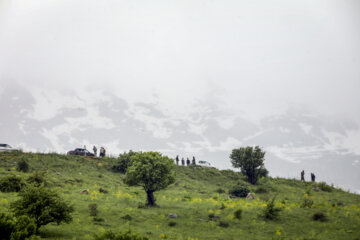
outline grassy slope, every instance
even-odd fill
[[[45,171],[51,187],[57,189],[66,200],[74,205],[73,223],[58,226],[51,224],[42,228],[41,235],[43,239],[92,239],[92,234],[102,232],[108,229],[117,230],[132,230],[153,239],[160,239],[165,236],[169,239],[346,239],[360,239],[360,196],[335,189],[331,192],[315,192],[311,190],[309,198],[314,201],[314,206],[310,208],[300,208],[306,192],[314,187],[309,183],[305,183],[295,180],[265,178],[257,186],[250,186],[252,192],[261,187],[267,190],[267,193],[256,193],[256,200],[240,199],[229,199],[226,193],[217,193],[219,187],[227,192],[232,185],[241,180],[241,175],[230,171],[220,171],[213,169],[186,167],[175,167],[177,182],[167,189],[156,193],[157,203],[162,207],[156,208],[139,208],[138,206],[145,202],[145,193],[141,188],[127,187],[122,181],[123,175],[106,170],[117,160],[108,158],[103,160],[89,159],[82,157],[51,154],[0,153],[0,176],[15,174],[25,178],[35,171]],[[265,200],[277,194],[276,205],[283,208],[279,219],[274,221],[265,221],[259,215],[266,204]],[[6,212],[10,203],[18,197],[16,193],[0,193],[0,212]],[[24,173],[16,172],[15,168],[16,164],[21,158],[27,159],[31,167],[30,173]],[[99,211],[98,218],[104,218],[104,222],[96,222],[89,216],[88,203],[97,203]],[[319,210],[328,215],[329,221],[323,222],[311,221],[311,215]],[[233,219],[233,212],[239,208],[243,209],[242,220]],[[211,213],[220,216],[220,220],[209,220],[207,216]],[[229,228],[218,227],[219,221],[225,221],[229,223]],[[175,219],[166,218],[169,213],[177,213],[179,217]],[[99,193],[99,187],[109,190],[108,194]],[[127,214],[133,217],[131,221],[121,218]],[[90,191],[88,195],[80,194],[83,189]],[[176,222],[176,226],[167,226],[170,221]],[[222,204],[225,208],[221,209]]]

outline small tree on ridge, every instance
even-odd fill
[[[131,157],[131,164],[127,169],[124,181],[127,185],[132,186],[141,186],[145,191],[147,195],[147,206],[155,206],[154,192],[164,189],[175,181],[174,175],[172,170],[174,166],[173,160],[156,152],[139,152],[132,156]]]
[[[253,147],[247,146],[249,147],[241,147],[238,149],[233,149],[230,157],[232,165],[236,168],[240,168],[242,173],[247,176],[248,182],[252,184],[256,183],[259,177],[268,175],[264,165],[264,160],[265,152],[258,146]]]

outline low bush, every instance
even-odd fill
[[[224,228],[228,228],[230,225],[228,222],[224,221],[220,221],[219,224],[219,226]]]
[[[37,187],[41,186],[43,184],[45,187],[47,184],[47,182],[45,178],[45,172],[35,172],[30,176],[26,179],[27,183],[32,184]]]
[[[248,194],[250,191],[247,185],[243,184],[239,184],[235,186],[229,190],[229,194],[232,196],[245,198]]]
[[[313,220],[316,221],[324,222],[328,220],[326,215],[324,213],[320,212],[317,212],[313,214],[312,217]]]
[[[119,233],[115,233],[110,230],[111,231],[107,231],[102,234],[98,235],[95,234],[94,236],[94,240],[148,240],[148,238],[146,237],[139,236],[138,234],[134,234],[129,231],[124,233],[120,232]]]
[[[16,170],[19,171],[24,172],[28,172],[29,170],[29,166],[28,162],[24,159],[21,159],[17,164]]]
[[[277,219],[278,218],[280,213],[282,209],[278,207],[275,206],[275,198],[277,197],[275,197],[268,201],[266,206],[263,210],[262,212],[262,216],[266,219],[271,220]]]
[[[237,209],[234,213],[234,217],[239,220],[242,218],[242,209]]]
[[[38,188],[33,186],[29,186],[19,193],[20,199],[12,203],[10,207],[13,211],[17,217],[24,216],[24,215],[34,219],[36,225],[36,229],[38,229],[42,226],[52,222],[59,224],[63,222],[68,223],[72,221],[71,213],[73,212],[73,207],[64,202],[64,200],[55,192],[49,189],[46,189],[42,186]]]
[[[133,220],[132,219],[131,215],[127,214],[123,216],[122,215],[122,219],[129,221]]]
[[[170,221],[168,224],[168,226],[172,227],[176,226],[177,223],[173,221]]]
[[[15,176],[6,176],[8,177],[3,177],[0,181],[0,191],[3,192],[19,192],[25,185],[25,184],[22,179],[22,178]]]
[[[315,202],[307,197],[306,196],[303,200],[302,204],[300,206],[303,208],[311,208],[313,205],[314,203]]]
[[[333,191],[333,187],[332,187],[328,185],[324,182],[321,182],[316,185],[320,188],[320,190],[327,192],[331,192]]]
[[[90,211],[90,216],[95,217],[98,215],[97,204],[95,203],[91,203],[88,205],[89,213]]]
[[[36,234],[36,226],[34,220],[30,218],[27,216],[22,216],[18,218],[15,221],[11,216],[1,213],[0,214],[0,234],[1,232],[0,239],[2,240],[6,240],[10,239],[13,240],[24,240],[33,235]]]
[[[218,188],[215,192],[219,193],[220,194],[225,193],[225,190],[221,188]]]

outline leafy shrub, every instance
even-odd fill
[[[36,233],[36,225],[34,219],[30,218],[27,216],[19,216],[21,217],[17,218],[13,233],[11,235],[11,240],[24,240],[33,235]]]
[[[211,213],[207,215],[209,216],[207,217],[210,219],[212,219],[216,216],[212,213]]]
[[[0,239],[3,240],[10,239],[11,234],[14,230],[14,223],[13,219],[9,216],[3,213],[0,213],[0,229],[1,235]]]
[[[225,193],[225,190],[221,188],[219,188],[215,191],[220,194]]]
[[[242,209],[239,209],[234,212],[234,217],[239,220],[242,218]]]
[[[104,222],[105,220],[103,218],[99,217],[94,217],[93,220],[95,222]]]
[[[277,197],[275,197],[273,198],[267,202],[267,206],[264,208],[262,213],[264,218],[269,220],[273,220],[278,218],[281,210],[281,208],[275,207],[275,198]]]
[[[233,196],[240,197],[241,197],[245,198],[248,194],[250,191],[248,187],[246,186],[248,185],[243,184],[239,184],[235,186],[229,190],[229,194]]]
[[[312,215],[312,219],[315,221],[319,221],[324,222],[328,220],[326,215],[324,213],[320,212],[317,212]]]
[[[94,217],[98,215],[97,204],[95,203],[91,203],[88,205],[89,213],[90,211],[90,216]]]
[[[9,240],[7,239],[16,240],[22,240],[26,239],[36,233],[36,227],[33,219],[30,218],[26,216],[22,216],[16,219],[16,222],[11,216],[0,213],[0,232],[1,234],[0,239],[3,240]]]
[[[111,231],[107,231],[100,235],[94,235],[94,240],[148,240],[148,238],[146,237],[142,237],[136,234],[132,234],[131,231],[126,232],[124,233],[120,232],[116,234],[114,233],[110,230]]]
[[[16,216],[22,216],[24,215],[34,219],[36,225],[36,229],[38,229],[42,226],[52,222],[59,224],[63,222],[69,223],[72,219],[71,215],[70,215],[73,211],[73,207],[64,202],[64,200],[55,192],[49,189],[46,189],[42,186],[38,188],[32,186],[28,186],[25,190],[19,193],[20,199],[10,205]]]
[[[305,207],[310,208],[313,206],[314,202],[314,201],[306,197],[303,199],[303,201],[301,205],[302,208],[307,208]]]
[[[228,222],[224,221],[220,221],[219,224],[220,227],[226,228],[230,226],[230,224]]]
[[[128,153],[124,152],[124,153],[119,155],[117,163],[111,167],[111,169],[113,172],[126,173],[127,168],[130,166],[131,162],[130,160],[131,156],[135,155],[137,153],[131,150]]]
[[[25,159],[21,159],[17,164],[16,170],[19,171],[24,172],[28,172],[29,168],[29,164],[28,163]]]
[[[324,182],[320,182],[319,184],[318,182],[318,187],[323,191],[328,192],[332,192],[333,189],[334,188],[328,185]]]
[[[43,184],[45,187],[47,184],[47,182],[45,178],[45,172],[35,172],[30,176],[28,177],[26,181],[30,184],[32,184],[37,187],[41,186]]]
[[[168,224],[168,226],[172,227],[176,226],[177,223],[174,221],[170,221]]]
[[[5,192],[19,192],[25,185],[25,184],[21,178],[16,176],[9,176],[5,177],[0,180],[0,191]]]
[[[129,221],[133,220],[132,219],[131,215],[127,214],[123,216],[122,219]]]
[[[224,203],[221,203],[220,209],[223,210],[226,208],[226,207]]]

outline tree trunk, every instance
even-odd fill
[[[154,191],[146,191],[147,195],[147,205],[150,206],[155,206],[155,202],[154,193],[153,195]]]

